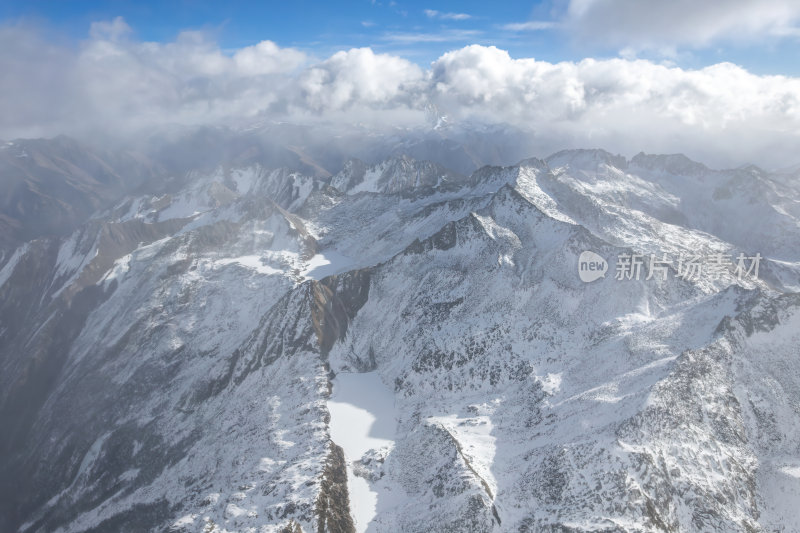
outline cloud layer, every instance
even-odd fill
[[[565,19],[566,29],[583,38],[615,46],[638,48],[672,48],[680,46],[703,47],[719,40],[739,41],[767,37],[781,37],[800,34],[796,25],[800,19],[800,2],[795,0],[611,0],[570,0]]]
[[[508,124],[532,133],[531,154],[541,154],[542,147],[599,146],[624,153],[681,151],[720,162],[792,163],[800,136],[800,79],[778,76],[757,76],[729,63],[697,70],[685,70],[642,60],[615,59],[557,63],[512,58],[502,49],[473,45],[444,54],[425,69],[403,58],[362,48],[338,52],[326,59],[315,59],[296,49],[282,48],[269,41],[227,53],[201,33],[187,31],[168,44],[135,41],[123,19],[93,24],[89,38],[78,47],[56,46],[31,27],[0,26],[0,137],[105,134],[125,135],[168,124],[239,124],[254,120],[323,121],[345,125],[365,123],[373,127],[425,125],[427,110],[433,105],[453,122]],[[587,13],[603,1],[583,1]]]

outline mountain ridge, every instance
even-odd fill
[[[642,170],[642,156],[629,161],[601,150],[566,151],[504,167],[488,166],[441,181],[441,167],[402,156],[385,164],[349,163],[351,175],[309,176],[301,171],[255,163],[215,165],[175,178],[170,190],[136,191],[97,211],[67,237],[41,237],[18,248],[0,270],[0,413],[4,426],[0,526],[19,531],[86,531],[140,527],[181,531],[314,530],[441,531],[560,530],[659,531],[771,530],[785,519],[800,525],[800,520],[776,492],[800,493],[792,465],[800,456],[792,444],[800,377],[791,367],[798,307],[800,232],[793,185],[772,186],[771,175],[753,169],[709,170],[690,164],[671,155]],[[329,399],[336,374],[374,371],[391,392],[398,414],[392,446],[352,458],[331,439]],[[673,264],[664,278],[645,279],[651,255],[763,253],[762,279],[738,278],[731,266],[716,279],[681,279]],[[355,523],[350,515],[363,496],[352,487],[360,471],[377,497],[371,523]],[[606,276],[588,284],[577,278],[578,256],[588,249],[608,260]],[[737,217],[765,221],[727,233],[692,211],[702,199],[722,221]],[[616,280],[619,258],[625,254],[645,257],[640,279]],[[730,198],[713,196],[720,183],[729,186]],[[753,190],[764,191],[756,202],[739,202]],[[760,231],[778,227],[768,243]]]

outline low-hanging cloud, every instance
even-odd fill
[[[617,59],[554,63],[525,58],[515,59],[499,48],[473,45],[446,53],[425,69],[399,56],[376,53],[368,48],[350,49],[320,60],[293,48],[282,48],[268,41],[227,53],[203,33],[185,32],[169,43],[138,42],[122,19],[94,24],[88,39],[76,47],[52,44],[32,27],[0,26],[0,138],[70,134],[135,135],[150,128],[171,124],[240,124],[255,120],[316,121],[345,125],[364,123],[373,127],[426,125],[426,109],[435,108],[456,123],[508,124],[532,134],[531,155],[553,148],[598,146],[628,154],[641,150],[653,152],[682,152],[720,162],[792,163],[800,133],[800,78],[756,75],[726,62],[695,71],[640,60]]]

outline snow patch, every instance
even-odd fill
[[[188,514],[176,520],[172,525],[170,529],[177,530],[187,528],[193,524],[198,515],[196,514]]]
[[[333,250],[328,251],[314,255],[307,263],[306,269],[303,273],[304,277],[316,280],[320,280],[325,277],[343,272],[350,269],[356,261]]]
[[[225,266],[231,264],[236,264],[255,271],[260,274],[272,275],[273,274],[283,274],[283,271],[269,266],[264,263],[260,255],[247,255],[238,257],[221,259],[214,262],[214,265],[221,266]]]
[[[29,244],[25,243],[16,250],[12,256],[0,271],[0,288],[9,279],[21,257],[27,252]]]
[[[542,387],[545,392],[549,394],[554,394],[559,391],[561,385],[562,377],[562,373],[549,373],[544,380],[541,381]]]
[[[800,479],[800,466],[784,466],[779,469],[780,472],[788,476]]]

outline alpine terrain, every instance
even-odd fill
[[[776,173],[752,166],[718,171],[680,155],[639,154],[630,159],[600,150],[569,150],[500,167],[507,155],[474,141],[433,136],[418,141],[399,133],[364,146],[307,146],[245,142],[248,135],[207,130],[153,141],[135,150],[97,150],[65,137],[7,142],[0,155],[0,532],[381,532],[796,532],[800,530],[800,179],[797,169]]]

